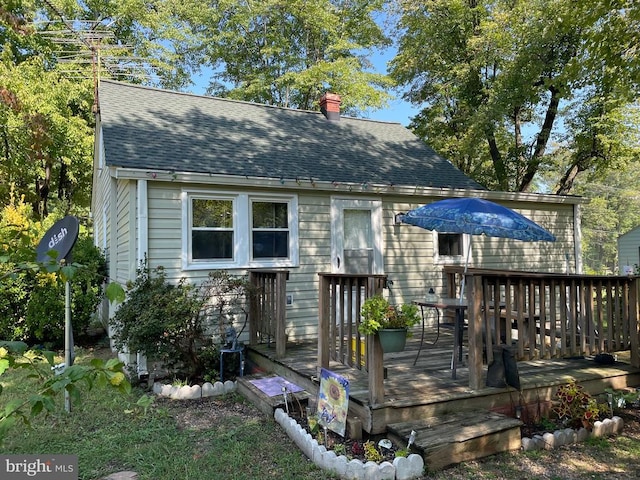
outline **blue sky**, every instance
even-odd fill
[[[389,103],[388,108],[371,113],[368,118],[376,120],[398,122],[407,127],[411,117],[415,116],[418,112],[418,109],[414,108],[411,104],[401,99],[397,99]]]
[[[417,114],[419,110],[400,98],[397,98],[389,102],[388,107],[380,110],[369,112],[368,119],[395,122],[408,126],[411,117]],[[387,62],[392,59],[395,54],[395,49],[391,48],[373,55],[371,60],[377,73],[387,73]],[[206,71],[204,75],[192,78],[195,84],[190,90],[196,94],[203,94],[208,80],[208,76]],[[393,95],[400,95],[392,91]]]

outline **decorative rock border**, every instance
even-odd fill
[[[213,384],[207,382],[202,385],[184,386],[176,386],[168,384],[164,384],[157,382],[153,384],[153,393],[157,395],[171,398],[181,400],[197,399],[207,397],[222,395],[235,391],[237,386],[236,382],[228,380],[223,383],[218,381]]]
[[[338,474],[342,479],[357,480],[409,480],[422,477],[424,468],[424,460],[420,455],[411,454],[407,457],[397,457],[391,462],[386,461],[379,464],[370,461],[365,463],[358,459],[349,460],[345,455],[337,456],[333,450],[327,450],[325,446],[321,445],[302,427],[282,409],[278,407],[274,414],[274,418],[282,427],[291,439],[314,464],[323,469]]]
[[[522,437],[522,450],[527,451],[545,449],[550,450],[564,445],[568,445],[584,441],[591,436],[596,437],[600,437],[617,434],[623,432],[624,423],[623,419],[617,416],[611,418],[607,418],[602,421],[596,421],[591,432],[585,428],[581,428],[578,430],[567,428],[563,430],[558,430],[552,433],[548,432],[541,435],[535,435],[531,438],[527,437]]]

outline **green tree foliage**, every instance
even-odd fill
[[[618,274],[620,265],[634,265],[635,261],[629,259],[617,258],[617,240],[619,236],[640,225],[640,169],[636,161],[624,167],[610,171],[604,176],[590,179],[586,177],[576,182],[575,193],[590,198],[590,202],[582,207],[582,246],[584,267],[587,273],[606,274]]]
[[[0,62],[0,155],[2,159],[0,170],[0,203],[8,203],[9,186],[14,184],[18,194],[23,195],[41,217],[46,217],[51,211],[50,198],[54,198],[66,212],[77,211],[82,207],[87,208],[89,204],[92,166],[92,126],[88,114],[92,100],[90,82],[79,83],[66,79],[58,72],[46,70],[42,58],[35,57],[17,65]]]
[[[0,138],[0,205],[8,204],[11,186],[32,205],[35,212],[44,218],[52,211],[50,202],[53,198],[66,213],[88,208],[90,196],[93,134],[91,109],[93,88],[90,80],[82,81],[68,77],[54,60],[54,45],[38,33],[34,22],[37,9],[31,2],[14,1],[0,7]]]
[[[388,77],[373,72],[368,57],[372,49],[386,46],[390,43],[374,16],[382,10],[383,1],[360,0],[347,2],[336,0],[248,0],[244,1],[221,1],[208,8],[199,7],[187,13],[189,21],[197,31],[205,61],[204,65],[213,70],[209,92],[227,97],[301,109],[315,109],[322,92],[328,89],[343,96],[343,108],[357,111],[383,106],[391,96],[385,91],[393,85]]]
[[[104,295],[103,286],[106,276],[106,261],[85,231],[80,235],[71,253],[73,263],[67,266],[53,265],[42,265],[35,263],[35,249],[45,232],[55,222],[52,215],[45,222],[31,221],[29,205],[14,198],[0,213],[0,305],[0,339],[25,341],[31,343],[46,344],[51,347],[61,347],[64,343],[65,305],[65,281],[69,279],[71,290],[72,325],[77,339],[81,338],[92,321],[96,308]]]
[[[638,157],[637,113],[629,107],[638,91],[637,65],[624,75],[617,74],[631,61],[637,42],[637,22],[640,9],[637,3],[608,1],[576,2],[569,0],[435,0],[427,2],[399,1],[399,51],[392,63],[392,76],[401,84],[409,86],[408,99],[424,107],[411,123],[417,133],[464,171],[491,188],[510,191],[528,191],[536,188],[536,176],[543,171],[556,171],[552,191],[568,194],[580,172],[598,173]],[[615,27],[616,35],[610,38],[605,34],[609,24]],[[620,7],[613,14],[606,6]],[[623,50],[622,60],[615,56]]]

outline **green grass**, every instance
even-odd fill
[[[96,388],[90,391],[83,390],[81,403],[74,403],[71,413],[65,413],[63,398],[58,399],[59,408],[51,415],[36,417],[31,428],[20,425],[14,428],[0,449],[0,453],[33,454],[73,454],[78,456],[80,480],[100,479],[114,472],[129,470],[137,472],[140,480],[263,479],[305,480],[328,479],[330,475],[314,466],[300,451],[273,420],[260,412],[239,395],[234,394],[197,401],[176,401],[157,399],[146,413],[135,403],[145,392],[136,389],[129,395],[124,396],[109,388]],[[442,471],[430,473],[423,478],[433,480],[498,480],[518,478],[539,479],[609,479],[636,478],[640,468],[640,431],[635,420],[635,426],[621,435],[606,439],[591,439],[581,444],[550,451],[510,452],[460,464]],[[27,378],[25,370],[10,370],[0,377],[4,390],[0,395],[0,409],[14,398],[25,398],[36,389],[34,380]],[[88,361],[90,355],[78,353],[78,362]]]
[[[32,429],[20,424],[11,431],[0,449],[4,454],[72,454],[78,456],[79,478],[84,480],[99,479],[117,471],[130,470],[138,473],[140,480],[176,480],[277,478],[282,479],[309,479],[326,478],[326,474],[315,467],[283,433],[273,419],[267,417],[245,403],[242,397],[232,394],[209,403],[193,404],[194,415],[209,415],[207,410],[224,401],[233,410],[255,410],[255,414],[245,415],[229,414],[215,418],[207,424],[207,428],[187,427],[181,428],[178,416],[191,409],[183,403],[161,400],[156,401],[145,414],[135,403],[144,392],[135,389],[129,396],[124,396],[109,388],[96,388],[90,391],[83,391],[81,404],[73,404],[71,413],[65,412],[63,398],[59,399],[60,409],[47,416],[42,415],[34,419]],[[34,380],[26,378],[26,372],[11,370],[0,377],[4,390],[0,396],[0,408],[14,398],[26,398],[35,388]],[[79,356],[77,361],[87,361],[87,357]]]

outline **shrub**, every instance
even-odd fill
[[[138,269],[135,281],[129,286],[127,299],[120,307],[110,322],[114,332],[113,339],[118,349],[142,353],[161,362],[176,373],[193,380],[211,376],[211,371],[219,367],[217,348],[224,340],[227,327],[233,324],[235,316],[246,313],[245,302],[250,286],[244,278],[231,276],[225,272],[212,272],[206,281],[197,287],[188,283],[183,279],[176,284],[168,283],[163,267],[159,267],[150,272],[144,262]]]
[[[15,340],[45,344],[52,349],[64,345],[65,286],[57,268],[43,270],[34,262],[36,246],[46,231],[55,221],[52,215],[43,222],[35,221],[30,216],[31,207],[13,198],[2,210],[0,220],[0,289],[0,339]],[[86,233],[81,233],[71,253],[74,265],[65,272],[70,275],[72,322],[75,338],[81,337],[90,323],[97,307],[103,296],[103,285],[106,273],[106,260]]]
[[[65,284],[58,274],[37,273],[33,275],[20,275],[19,283],[26,284],[27,291],[25,295],[22,321],[14,323],[21,329],[14,329],[12,335],[9,339],[46,344],[49,348],[61,348],[64,344],[65,306]],[[73,276],[69,279],[71,298],[71,316],[74,339],[82,338],[90,324],[104,293],[103,288],[106,270],[106,262],[103,255],[94,245],[88,236],[79,237],[71,253],[74,263]]]

